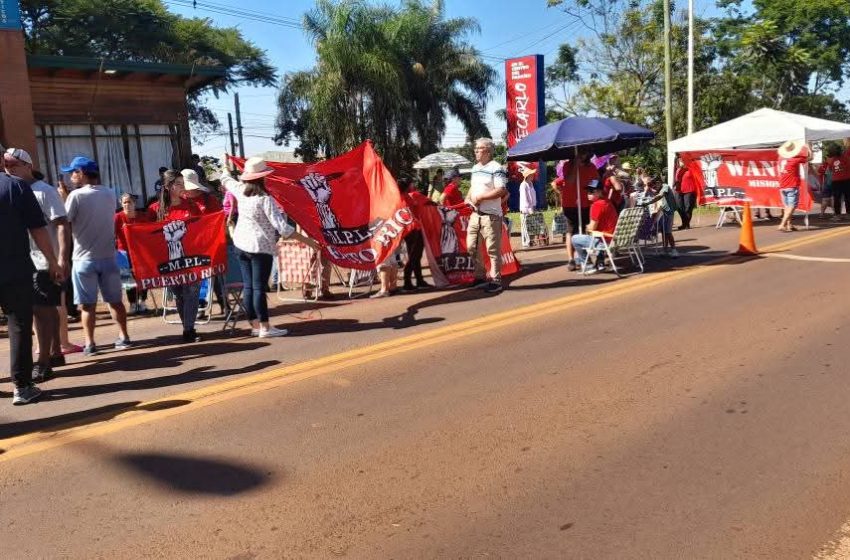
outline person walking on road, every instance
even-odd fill
[[[792,224],[792,216],[799,202],[799,191],[803,182],[803,172],[809,160],[809,151],[804,141],[796,140],[791,140],[784,143],[777,151],[780,158],[780,192],[782,197],[784,209],[782,218],[777,230],[784,232],[796,231],[796,229]]]
[[[83,352],[85,356],[93,356],[99,352],[95,342],[96,308],[99,291],[108,306],[112,317],[119,329],[119,336],[114,342],[115,349],[128,349],[131,343],[127,330],[127,317],[123,299],[119,268],[116,259],[114,220],[117,202],[113,189],[100,184],[99,166],[95,161],[83,156],[77,156],[62,171],[70,174],[71,181],[77,187],[68,196],[65,205],[72,232],[74,242],[72,275],[75,303],[81,306],[85,344]]]
[[[33,381],[39,383],[53,377],[52,367],[64,365],[65,361],[60,344],[60,321],[58,307],[61,303],[62,286],[54,282],[49,272],[49,261],[31,238],[30,255],[36,270],[33,276],[33,316],[38,343],[39,357],[33,368]],[[62,271],[63,277],[67,275],[70,247],[70,233],[64,204],[56,188],[35,177],[31,155],[23,149],[9,148],[3,158],[6,172],[22,179],[29,185],[39,204],[45,219],[54,254]]]
[[[502,291],[501,276],[501,245],[503,222],[502,198],[507,195],[506,174],[501,165],[493,159],[494,147],[493,139],[481,138],[476,141],[474,150],[476,162],[472,169],[471,186],[467,196],[467,201],[473,208],[467,232],[467,249],[474,268],[475,287],[484,287],[485,293],[497,293]],[[478,250],[480,239],[483,239],[490,261],[491,269],[489,282],[485,278],[486,273]]]
[[[33,383],[32,336],[33,306],[33,275],[35,271],[31,258],[29,235],[47,260],[47,270],[50,280],[58,284],[64,281],[64,272],[57,261],[42,210],[30,187],[23,180],[0,172],[0,237],[3,241],[0,245],[0,306],[7,317],[10,352],[10,372],[14,387],[12,405],[23,405],[36,401],[41,395],[41,390]]]
[[[296,239],[318,251],[318,243],[299,233],[287,221],[286,217],[266,191],[264,178],[274,172],[261,157],[252,157],[246,161],[239,181],[230,176],[229,165],[223,170],[221,180],[222,187],[233,193],[237,200],[239,215],[232,240],[237,251],[243,282],[243,300],[251,327],[251,335],[263,338],[285,336],[289,332],[285,329],[278,329],[270,325],[266,292],[274,258],[277,254],[277,237]],[[225,154],[223,161],[229,162]]]

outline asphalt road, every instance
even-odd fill
[[[559,266],[560,252],[545,249],[524,254],[526,274],[496,298],[467,292],[442,292],[324,308],[321,316],[278,316],[296,335],[267,345],[245,337],[213,339],[193,349],[170,344],[163,326],[150,318],[135,325],[149,342],[125,356],[110,354],[68,367],[69,374],[48,384],[50,399],[31,408],[0,407],[0,537],[3,558],[653,558],[842,558],[842,527],[850,517],[850,422],[847,331],[850,228],[782,235],[757,227],[759,244],[792,243],[762,258],[717,260],[738,232],[701,229],[680,235],[688,257],[674,263],[651,258],[648,273],[617,281],[610,274],[578,279]]]

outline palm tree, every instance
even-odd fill
[[[315,45],[318,61],[316,67],[306,72],[291,73],[285,77],[278,102],[277,141],[282,144],[297,138],[300,142],[299,153],[308,158],[320,155],[332,156],[347,151],[366,139],[372,139],[389,167],[395,171],[405,169],[419,156],[437,149],[445,132],[448,115],[452,114],[461,121],[470,135],[487,134],[483,116],[489,89],[495,81],[495,72],[481,61],[477,52],[460,38],[477,29],[477,23],[468,19],[445,19],[442,0],[435,0],[427,7],[418,0],[409,0],[399,9],[370,6],[355,0],[319,0],[315,9],[304,17],[304,26]]]

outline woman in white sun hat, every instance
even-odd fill
[[[246,161],[239,181],[231,176],[229,164],[223,170],[221,181],[222,187],[235,196],[239,210],[239,217],[233,235],[233,242],[236,247],[243,281],[243,300],[251,327],[251,335],[263,338],[284,336],[289,332],[285,329],[278,329],[270,325],[266,294],[266,289],[271,273],[273,260],[277,253],[277,236],[296,239],[315,248],[317,244],[312,240],[300,234],[288,223],[285,215],[269,195],[265,187],[265,177],[274,172],[261,157],[252,157]],[[229,162],[225,154],[224,161]]]
[[[803,180],[803,172],[808,164],[810,152],[804,140],[790,140],[779,146],[778,153],[780,160],[779,166],[780,176],[780,188],[784,209],[782,219],[778,227],[779,231],[788,232],[796,230],[791,221],[794,212],[799,202],[799,189],[805,187]]]

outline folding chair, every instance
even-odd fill
[[[301,242],[292,240],[286,240],[278,245],[277,261],[278,265],[277,297],[279,301],[316,301],[323,288],[321,276],[320,258],[318,252]],[[293,292],[300,289],[301,297],[282,297],[281,292]]]
[[[523,237],[529,239],[531,245],[535,245],[536,242],[542,245],[549,245],[549,239],[546,228],[543,214],[540,212],[535,212],[525,216],[521,221],[521,225]]]
[[[719,215],[715,228],[718,229],[722,228],[726,221],[727,216],[732,215],[736,221],[740,224],[742,223],[741,209],[737,206],[723,206]]]
[[[551,236],[553,240],[556,235],[562,235],[562,243],[565,243],[567,239],[567,221],[565,216],[561,213],[556,213],[553,217],[551,228]]]
[[[350,300],[360,297],[368,296],[372,293],[375,280],[377,277],[377,270],[361,270],[351,269],[348,284],[349,292],[348,296]],[[357,288],[363,288],[366,290],[357,294]]]
[[[199,307],[198,314],[195,324],[208,324],[211,320],[213,303],[212,292],[212,279],[201,280],[199,292],[199,301],[204,301],[206,302],[203,308]],[[164,322],[168,324],[181,324],[178,311],[176,305],[176,297],[174,293],[169,287],[163,288],[162,300],[163,302],[163,310],[162,317]],[[170,313],[176,314],[179,319],[169,318]]]
[[[245,308],[243,300],[243,285],[241,273],[234,245],[228,245],[227,250],[227,268],[223,279],[223,283],[226,311],[222,330],[226,331],[229,327],[232,335],[237,325],[238,319],[247,318],[247,311]]]
[[[125,292],[131,289],[136,289],[137,292],[141,291],[132,273],[128,256],[126,252],[120,250],[116,252],[116,261],[119,268],[122,290]],[[158,310],[158,306],[154,291],[150,289],[148,292],[153,303],[153,311],[155,314]]]
[[[625,253],[630,259],[632,263],[640,268],[640,272],[644,272],[644,259],[638,238],[639,229],[644,220],[646,208],[642,207],[636,207],[623,210],[620,215],[611,240],[607,240],[605,235],[601,232],[595,231],[591,233],[595,241],[590,251],[604,251],[613,270],[619,278],[623,276],[616,265],[615,258],[620,257]],[[587,274],[590,258],[584,260],[581,272]]]

